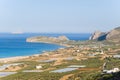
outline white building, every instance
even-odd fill
[[[120,58],[120,55],[113,55],[113,58]]]
[[[119,68],[115,68],[111,70],[103,70],[103,73],[109,73],[107,74],[115,73],[120,71]]]
[[[43,67],[41,65],[37,65],[36,68],[37,69],[41,69]]]

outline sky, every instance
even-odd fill
[[[53,33],[89,33],[93,32],[97,30],[104,31],[108,31],[116,27],[120,26],[120,0],[0,0],[0,32],[28,32]]]

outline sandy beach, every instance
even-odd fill
[[[16,61],[28,58],[31,56],[17,56],[19,57],[14,57],[4,58],[0,58],[0,62],[2,63],[6,63],[12,61],[10,62],[15,61]]]

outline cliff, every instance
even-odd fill
[[[118,27],[108,32],[102,32],[98,31],[100,32],[95,32],[90,38],[90,40],[95,40],[100,41],[104,40],[112,42],[120,42],[120,27]]]
[[[95,31],[89,39],[92,40],[99,40],[100,37],[105,37],[103,36],[107,33],[99,31]],[[103,39],[105,38],[101,38],[101,40]]]
[[[69,41],[69,40],[66,36],[52,37],[43,36],[39,36],[37,37],[31,37],[26,39],[27,42],[37,42],[50,43],[56,43],[54,44],[58,43],[57,44],[63,43],[67,41]]]

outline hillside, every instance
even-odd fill
[[[99,31],[98,33],[98,31],[93,34],[90,38],[90,40],[95,40],[100,41],[104,40],[112,42],[120,42],[120,27],[118,27],[108,32],[101,32]]]

